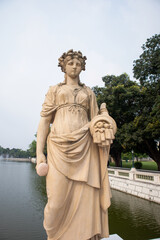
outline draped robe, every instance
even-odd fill
[[[98,114],[98,108],[95,96],[91,89],[84,85],[77,87],[64,84],[58,84],[58,85],[50,87],[44,102],[41,113],[41,117],[52,116],[52,127],[47,139],[47,161],[49,166],[49,170],[46,179],[46,185],[48,201],[44,211],[44,227],[48,236],[48,240],[85,240],[89,239],[96,240],[109,236],[108,225],[108,208],[110,204],[110,190],[107,169],[106,170],[109,152],[109,148],[105,148],[101,149],[94,143],[89,130],[90,120]]]

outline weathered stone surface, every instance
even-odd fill
[[[104,238],[100,240],[123,240],[121,237],[116,234],[112,234],[114,235],[110,235],[109,238]]]
[[[158,197],[154,197],[154,201],[158,203],[160,203],[160,198]]]
[[[160,203],[160,186],[159,186],[152,184],[137,181],[131,180],[128,179],[128,180],[121,178],[113,176],[109,176],[109,177],[111,188],[119,190],[126,193],[146,199],[150,201],[153,201],[157,203]]]
[[[46,182],[48,201],[44,213],[44,226],[48,236],[48,240],[57,239],[75,240],[88,239],[96,240],[99,233],[103,237],[109,237],[108,222],[108,215],[107,210],[110,204],[110,188],[106,168],[109,155],[110,146],[113,141],[116,130],[116,123],[108,113],[104,102],[99,111],[95,95],[91,89],[80,82],[79,76],[81,71],[85,69],[85,63],[86,57],[83,57],[80,51],[75,52],[70,50],[59,58],[59,65],[65,74],[65,80],[57,85],[50,87],[44,102],[41,113],[41,118],[38,129],[37,136],[37,165],[36,170],[39,175],[43,175],[47,174]],[[47,137],[47,160],[44,154],[44,148]],[[46,170],[41,168],[45,166]],[[50,130],[50,123],[52,125]],[[46,166],[47,161],[48,169]]]
[[[152,190],[151,192],[150,190],[150,195],[156,197],[158,197],[158,191],[154,190]]]
[[[148,195],[150,192],[148,188],[147,187],[143,187],[142,190],[143,193]]]

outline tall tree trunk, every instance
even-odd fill
[[[119,151],[114,151],[111,155],[113,158],[115,162],[115,166],[118,167],[122,167],[121,154],[121,152]]]
[[[160,170],[160,162],[157,162],[158,170],[159,172]]]
[[[146,140],[145,143],[147,148],[147,152],[150,157],[156,162],[158,167],[158,171],[160,171],[160,152],[157,147],[156,142],[154,140],[148,141],[150,140]]]

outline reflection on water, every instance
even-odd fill
[[[46,236],[45,232],[43,228],[43,209],[45,205],[46,199],[44,192],[45,187],[44,184],[44,179],[38,177],[35,173],[34,167],[31,163],[17,162],[10,162],[0,161],[0,240],[45,240]]]
[[[0,160],[0,240],[46,240],[46,235],[43,226],[43,210],[46,203],[45,178],[39,177],[36,174],[34,165],[30,163],[18,162],[7,162]],[[116,233],[121,236],[125,240],[147,240],[153,238],[160,237],[160,205],[144,200],[113,190],[112,192],[113,196],[112,200],[112,204],[109,210],[109,218],[110,232],[111,234]]]
[[[152,202],[135,197],[131,195],[127,194],[114,190],[112,190],[112,204],[110,208],[109,209],[109,217],[110,233],[116,233],[120,236],[125,240],[146,240],[160,237],[160,205]]]

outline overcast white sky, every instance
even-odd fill
[[[86,71],[81,74],[81,81],[91,87],[96,85],[103,86],[102,77],[108,74],[119,75],[126,71],[133,80],[132,70],[133,66],[133,60],[137,59],[142,52],[141,47],[144,42],[153,35],[160,32],[160,0],[0,0],[0,106],[0,145],[3,147],[27,149],[34,138],[40,117],[41,106],[44,100],[45,93],[47,92],[50,85],[54,85],[63,80],[63,74],[57,66],[58,60],[62,53],[70,49],[79,50],[87,57]]]

